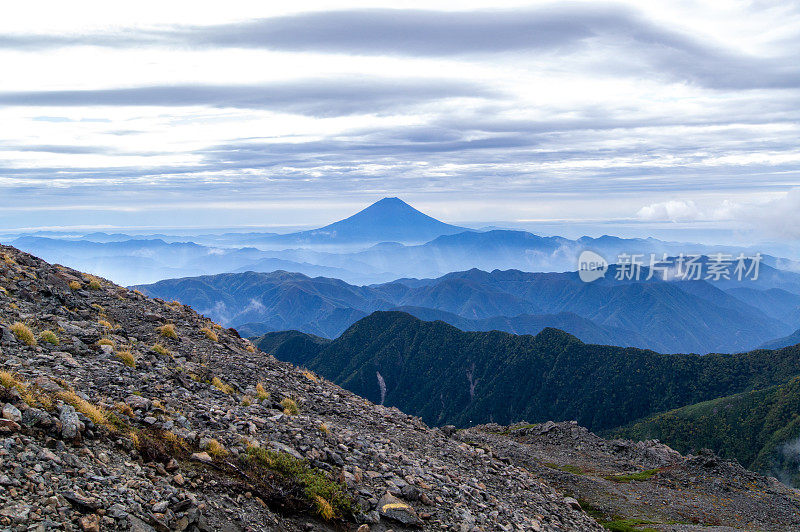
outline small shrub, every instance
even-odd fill
[[[212,330],[206,327],[202,328],[201,327],[201,331],[206,337],[214,342],[218,342],[218,335]]]
[[[214,439],[209,439],[206,443],[204,449],[208,454],[215,458],[222,458],[227,456],[228,452],[222,444],[218,440]]]
[[[243,406],[247,407],[252,405],[252,398],[249,396],[245,395],[244,397],[243,395],[241,402],[242,406]]]
[[[234,388],[223,381],[218,377],[212,377],[211,384],[224,393],[229,395],[234,393]]]
[[[296,415],[299,413],[299,409],[297,403],[293,400],[287,397],[280,402],[280,406],[284,409],[284,414],[289,415]]]
[[[270,394],[264,389],[263,384],[259,382],[256,386],[257,399],[261,402],[262,402],[269,399],[270,398]]]
[[[151,350],[159,355],[166,357],[170,357],[172,356],[170,352],[164,347],[160,344],[157,343],[152,346]]]
[[[175,328],[174,324],[166,324],[158,328],[158,331],[161,336],[166,338],[177,339],[178,337]]]
[[[318,427],[319,431],[324,435],[326,435],[326,436],[330,434],[330,430],[326,424],[324,423],[320,423]]]
[[[95,278],[94,278],[92,279],[91,279],[87,286],[90,290],[100,290],[101,288],[101,284],[99,280]]]
[[[37,343],[35,338],[31,330],[24,324],[20,322],[16,322],[11,326],[11,330],[18,340],[29,346],[35,346]]]
[[[69,283],[69,288],[72,290],[78,290],[82,288],[82,284],[79,282],[74,280],[70,282]]]
[[[284,477],[300,485],[306,498],[313,504],[318,514],[323,518],[328,520],[353,513],[353,501],[347,494],[345,486],[330,479],[325,473],[309,466],[306,461],[297,459],[286,453],[281,453],[256,446],[251,446],[247,448],[246,460],[257,464],[279,473]]]
[[[54,332],[49,330],[45,330],[40,333],[40,339],[44,342],[54,345],[59,345],[60,341],[58,337]]]
[[[119,351],[115,353],[115,354],[126,367],[134,368],[136,364],[136,360],[134,355],[129,351]]]
[[[245,350],[250,353],[255,353],[256,351],[256,350],[255,346],[249,343],[245,345]]]

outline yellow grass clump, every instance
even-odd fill
[[[308,379],[314,382],[318,382],[318,377],[312,372],[305,369],[301,371],[302,375],[306,377]]]
[[[9,372],[5,371],[0,371],[0,385],[8,389],[15,388],[22,386],[22,382],[17,379],[14,375]]]
[[[280,402],[280,406],[284,408],[284,414],[289,415],[296,415],[299,413],[299,409],[297,403],[293,400],[287,397]]]
[[[157,343],[152,346],[152,351],[162,356],[169,357],[171,357],[171,353],[164,347],[160,344]]]
[[[158,331],[161,336],[167,338],[177,339],[178,337],[174,324],[166,324],[158,328]]]
[[[107,414],[103,408],[92,404],[79,396],[73,391],[58,392],[58,398],[74,407],[78,411],[82,413],[97,425],[105,426],[106,428],[113,429],[109,422]]]
[[[37,343],[35,337],[30,328],[29,328],[24,324],[20,322],[16,322],[11,326],[11,330],[18,340],[29,346],[35,346]]]
[[[227,455],[229,453],[222,444],[218,440],[214,439],[211,439],[206,442],[204,449],[208,454],[215,458],[221,458]]]
[[[256,386],[257,399],[260,401],[264,401],[270,398],[270,394],[265,389],[262,383],[259,382]]]
[[[119,351],[115,353],[116,357],[120,359],[123,364],[129,367],[134,368],[136,364],[136,359],[132,352],[125,350],[127,351]]]
[[[59,345],[60,341],[58,337],[54,332],[49,330],[45,330],[40,333],[40,339],[44,342],[49,343],[53,345]]]
[[[117,411],[121,414],[131,418],[135,417],[135,414],[131,407],[126,403],[122,402],[117,402],[114,406]]]
[[[70,282],[69,283],[69,288],[72,290],[78,290],[82,288],[82,284],[79,282],[74,280]]]
[[[201,331],[206,337],[214,342],[218,342],[218,336],[214,331],[207,327],[204,327],[200,329]]]
[[[220,378],[216,376],[212,378],[211,384],[218,389],[224,393],[229,395],[234,392],[234,388],[220,379]]]

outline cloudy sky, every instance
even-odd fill
[[[447,221],[550,223],[678,224],[682,227],[756,227],[764,238],[800,238],[800,123],[800,3],[787,1],[539,2],[404,2],[401,10],[396,2],[227,2],[194,2],[16,2],[0,19],[0,229],[57,227],[274,226],[326,223],[384,196],[398,196]]]

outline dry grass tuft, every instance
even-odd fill
[[[97,343],[98,346],[107,345],[113,347],[114,347],[114,343],[111,339],[107,338],[101,338]]]
[[[218,440],[214,439],[211,439],[206,442],[204,449],[208,454],[215,458],[222,458],[228,455],[228,452],[222,444]]]
[[[107,320],[100,320],[98,321],[98,325],[99,325],[105,329],[113,329],[113,327],[111,323]]]
[[[0,371],[0,385],[8,389],[15,388],[23,385],[14,375],[9,372],[5,371]]]
[[[219,341],[218,335],[212,330],[210,328],[204,327],[200,329],[203,334],[210,340],[217,342]]]
[[[280,406],[283,407],[284,414],[289,415],[295,415],[299,414],[299,409],[297,403],[292,399],[286,397],[280,402]]]
[[[92,278],[89,283],[88,282],[87,288],[91,290],[100,290],[102,287],[100,281],[96,278]]]
[[[35,346],[37,343],[34,335],[30,328],[29,328],[24,324],[20,322],[16,322],[11,326],[11,330],[18,340],[29,346]]]
[[[216,376],[212,378],[211,383],[212,385],[224,393],[229,395],[234,393],[234,388],[220,379],[220,378]]]
[[[314,500],[317,511],[321,517],[325,520],[330,520],[336,515],[332,506],[326,499],[319,495],[314,495]]]
[[[116,357],[120,359],[120,360],[124,365],[129,367],[134,368],[136,364],[136,359],[133,353],[127,350],[125,351],[119,351],[115,353]]]
[[[152,346],[152,351],[162,356],[168,357],[172,357],[171,353],[164,347],[160,344],[157,343]]]
[[[82,413],[90,419],[93,423],[114,430],[109,421],[107,413],[103,408],[92,404],[79,396],[73,391],[66,391],[57,393],[58,398],[71,405],[78,411]]]
[[[174,324],[166,324],[158,328],[158,332],[162,337],[176,339],[178,338]]]
[[[270,393],[266,391],[262,383],[260,381],[256,386],[257,399],[261,402],[262,402],[269,399],[270,397]]]
[[[314,382],[318,382],[318,378],[313,372],[303,369],[305,370],[301,370],[302,375],[306,377],[308,379]]]
[[[79,282],[74,280],[70,282],[69,283],[69,288],[72,290],[78,290],[82,288],[82,284]]]
[[[135,418],[135,414],[131,407],[127,403],[121,402],[117,402],[114,406],[117,411],[121,414],[131,418]]]
[[[58,337],[54,332],[49,330],[45,330],[40,333],[40,339],[44,342],[49,343],[53,345],[59,345],[60,341]]]
[[[256,351],[256,349],[254,345],[249,343],[245,345],[245,350],[250,353],[255,353]]]

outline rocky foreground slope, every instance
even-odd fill
[[[361,530],[577,530],[604,529],[563,491],[568,487],[540,474],[542,458],[500,427],[463,430],[433,429],[393,408],[379,407],[310,373],[259,352],[233,330],[225,330],[183,305],[157,300],[67,268],[52,265],[8,246],[0,246],[0,530]],[[755,517],[748,520],[760,529],[775,529],[775,518],[795,526],[786,513],[770,519],[774,496],[796,517],[798,493],[770,484],[771,491],[752,496]],[[691,492],[694,479],[685,479],[684,488]]]

